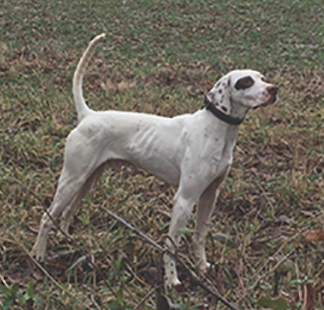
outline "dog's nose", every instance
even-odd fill
[[[269,86],[267,88],[267,92],[272,96],[276,96],[278,92],[278,86],[274,85]]]

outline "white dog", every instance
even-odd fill
[[[196,233],[193,239],[193,247],[200,273],[205,273],[209,265],[206,259],[205,248],[205,238],[207,231],[207,225],[213,211],[218,193],[218,188],[228,173],[232,162],[232,154],[240,124],[244,119],[249,109],[274,103],[277,97],[278,87],[264,82],[263,76],[258,72],[250,70],[239,70],[230,72],[219,80],[207,95],[205,100],[206,108],[191,114],[186,114],[170,118],[161,117],[147,114],[115,111],[96,112],[90,109],[85,102],[82,90],[83,75],[96,46],[106,34],[101,34],[93,39],[84,53],[76,69],[73,80],[73,91],[79,122],[78,126],[69,134],[66,143],[64,165],[53,202],[48,211],[54,221],[62,212],[61,229],[67,233],[70,220],[78,203],[103,173],[105,166],[112,163],[128,163],[142,168],[172,185],[178,187],[174,200],[174,205],[166,247],[174,253],[180,238],[178,231],[185,226],[191,214],[195,202],[199,200],[196,224]],[[46,240],[53,223],[49,216],[44,212],[38,236],[31,253],[37,259],[43,261],[46,249]],[[180,284],[177,274],[174,260],[165,254],[164,258],[165,274],[165,286],[169,288]]]

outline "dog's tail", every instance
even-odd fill
[[[79,122],[92,111],[87,105],[83,96],[82,85],[83,77],[88,64],[94,52],[95,48],[101,40],[105,37],[105,32],[95,37],[89,44],[87,48],[81,58],[74,74],[73,81],[73,94],[76,107],[78,115]]]

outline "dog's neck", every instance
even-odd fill
[[[233,107],[236,105],[232,105],[232,109],[231,114],[226,114],[223,112],[218,108],[211,102],[208,99],[206,95],[204,102],[206,109],[210,111],[214,116],[226,123],[230,125],[239,125],[244,121],[245,117],[247,111],[244,111],[243,114],[245,116],[241,117],[232,116],[234,113],[234,116],[237,112],[241,112],[240,115],[242,115],[242,111],[235,111]]]

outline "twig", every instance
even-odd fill
[[[18,179],[11,177],[9,177],[5,176],[4,179],[9,180],[11,180],[17,183],[23,188],[26,190],[33,196],[38,200],[42,207],[43,207],[44,211],[53,223],[56,229],[70,241],[75,242],[72,238],[63,231],[48,211],[46,207],[44,207],[44,201],[32,190],[23,184]]]
[[[121,218],[111,212],[107,210],[100,206],[100,209],[123,224],[123,225],[134,232],[150,244],[160,251],[162,255],[166,254],[178,262],[203,289],[216,298],[231,309],[234,310],[239,310],[238,308],[202,281],[198,275],[189,268],[187,266],[183,261],[170,251],[164,248],[155,242],[143,233],[139,231],[127,222]],[[99,269],[95,263],[88,259],[88,255],[84,248],[80,245],[73,239],[67,235],[60,228],[55,221],[44,207],[46,213],[61,233],[75,244],[84,253],[87,260],[91,265],[99,273]],[[24,185],[18,180],[14,178],[10,177],[6,177],[7,180],[12,180],[17,183],[29,192],[43,205],[43,201],[34,192]],[[49,274],[33,257],[31,257],[26,249],[24,249],[25,251],[32,260],[58,287],[62,288],[56,280],[52,277]],[[105,283],[114,295],[116,298],[116,294],[106,279],[104,279]]]
[[[10,287],[9,286],[6,281],[2,275],[1,273],[0,275],[0,279],[6,288]]]
[[[155,291],[156,288],[154,286],[142,299],[133,309],[134,310],[139,310],[141,306],[145,303],[147,299],[151,297]]]
[[[47,277],[53,282],[55,286],[56,286],[66,294],[72,298],[76,300],[88,309],[92,309],[81,300],[77,297],[73,295],[56,281],[54,278],[41,264],[30,255],[28,250],[19,242],[17,240],[13,233],[12,233],[9,231],[10,236],[15,240],[16,244],[18,244],[33,262],[45,275]]]
[[[95,269],[97,274],[101,274],[100,270],[96,263],[90,259],[89,260],[89,255],[85,248],[72,238],[63,231],[44,206],[44,203],[40,197],[29,188],[27,187],[23,184],[17,179],[12,177],[6,177],[3,179],[11,180],[17,183],[35,197],[43,207],[44,208],[44,212],[48,215],[53,224],[58,230],[63,235],[71,242],[77,247],[79,248],[85,257],[88,263]],[[117,298],[117,295],[112,287],[105,277],[103,280],[114,296]],[[33,262],[37,262],[37,266],[44,272],[45,269],[42,267],[40,268],[41,265],[33,258],[32,258]]]
[[[170,255],[170,257],[178,262],[190,275],[196,282],[198,282],[201,287],[210,294],[219,300],[228,307],[233,310],[240,310],[236,306],[231,303],[216,291],[202,281],[198,275],[189,268],[187,266],[182,260],[170,251],[164,248],[155,242],[146,235],[134,227],[123,219],[106,209],[102,207],[99,208],[110,216],[120,222],[129,229],[138,235],[161,252],[163,256],[165,254]]]
[[[291,251],[287,254],[281,259],[276,263],[276,265],[267,272],[258,278],[255,283],[251,286],[250,290],[253,290],[262,279],[268,276],[268,275],[273,273],[280,265],[286,261],[293,252],[294,251]]]
[[[90,298],[93,304],[97,309],[97,310],[101,310],[102,308],[99,306],[94,297],[92,293],[90,296]]]
[[[267,272],[257,278],[255,282],[250,288],[250,290],[252,290],[257,286],[259,282],[270,274],[274,272],[279,266],[287,260],[292,253],[294,251],[291,251],[280,260],[278,262],[272,269]],[[309,227],[306,227],[291,237],[283,243],[274,255],[272,255],[272,257],[277,255],[286,245],[300,235],[305,231],[309,229]],[[261,272],[269,262],[271,260],[270,256],[265,263],[263,265],[256,273],[256,275],[262,274],[261,273]]]
[[[263,195],[266,199],[268,203],[272,210],[275,210],[275,208],[273,204],[265,191],[265,190],[260,184],[260,182],[257,182],[257,185],[262,192]],[[256,173],[255,172],[256,177],[258,177]]]

